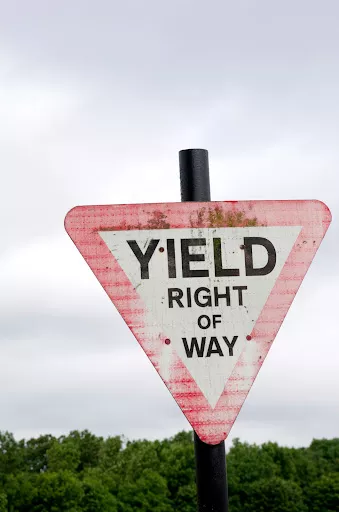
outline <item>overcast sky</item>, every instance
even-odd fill
[[[63,434],[72,429],[87,429],[102,435],[123,434],[129,438],[163,438],[190,426],[106,295],[64,231],[63,223],[66,212],[75,205],[179,201],[178,150],[191,146],[209,149],[212,198],[216,200],[265,199],[321,199],[331,208],[334,219],[326,237],[262,369],[229,436],[252,442],[273,440],[290,445],[306,445],[312,438],[339,436],[339,336],[334,319],[338,318],[339,110],[339,33],[338,28],[339,6],[338,0],[287,0],[279,3],[268,0],[229,1],[175,0],[168,1],[62,0],[50,3],[43,0],[0,0],[0,166],[1,170],[0,319],[0,429],[13,431],[18,438],[46,433]]]

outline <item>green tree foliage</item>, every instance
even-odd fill
[[[308,490],[306,499],[309,509],[313,512],[338,512],[339,508],[339,473],[334,473],[332,474],[324,475],[311,486]]]
[[[80,509],[84,512],[118,512],[117,504],[117,500],[115,496],[111,494],[109,490],[100,479],[93,476],[86,476],[83,480],[83,496]]]
[[[133,482],[126,482],[120,486],[118,496],[119,508],[119,512],[133,512],[137,510],[141,512],[172,512],[173,509],[168,498],[168,491],[165,479],[158,474],[155,470],[147,469],[142,472],[140,477]]]
[[[80,452],[79,472],[86,468],[96,467],[99,463],[100,452],[101,446],[103,442],[103,438],[97,437],[86,430],[81,432],[75,431],[71,432],[68,438],[73,441],[78,448]]]
[[[57,440],[56,439],[47,451],[47,470],[53,472],[61,471],[66,470],[73,472],[77,472],[80,465],[80,449],[79,444],[69,437],[64,439],[64,437]]]
[[[0,433],[0,512],[196,512],[196,499],[194,451],[192,433],[182,432],[171,438],[160,441],[127,441],[117,436],[104,439],[86,431],[73,431],[67,436],[55,437],[47,435],[25,441],[18,441],[8,432]],[[227,455],[230,503],[230,512],[339,512],[339,439],[327,440],[313,440],[309,448],[284,448],[272,442],[257,446],[235,440]]]
[[[284,480],[278,477],[274,477],[253,482],[248,488],[248,495],[245,503],[242,509],[245,512],[250,512],[254,511],[259,512],[264,512],[268,511],[275,512],[302,512],[307,511],[303,501],[302,492],[299,486],[292,481]]]
[[[7,512],[8,510],[8,506],[7,497],[5,493],[0,493],[0,512]]]
[[[8,511],[13,512],[17,511],[24,512],[30,512],[33,503],[38,493],[37,480],[37,476],[29,473],[20,473],[16,474],[11,474],[7,476],[5,489],[7,494],[8,506]]]
[[[79,512],[82,510],[80,506],[84,493],[81,481],[74,475],[70,472],[66,471],[59,471],[55,473],[46,472],[36,476],[37,493],[32,501],[32,505],[30,509],[33,512],[43,512],[47,511],[52,512],[58,512],[62,510],[70,512]]]
[[[102,470],[107,471],[113,472],[117,469],[118,459],[119,454],[122,448],[122,439],[117,436],[115,437],[110,437],[105,440],[101,444],[99,456],[99,465]]]
[[[47,467],[47,463],[48,451],[52,446],[56,440],[53,436],[49,435],[44,435],[35,439],[31,439],[26,443],[25,456],[25,464],[26,470],[38,473],[46,471]]]
[[[22,441],[17,442],[14,438],[13,435],[7,432],[3,432],[5,433],[0,433],[0,481],[4,481],[6,474],[22,470],[24,462],[24,454],[23,450],[24,442]]]

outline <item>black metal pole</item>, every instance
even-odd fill
[[[209,445],[201,441],[194,431],[194,436],[196,467],[197,493],[198,497],[198,512],[228,512],[228,496],[225,447],[224,442],[214,445]],[[211,201],[208,156],[208,151],[203,149],[187,149],[179,152],[181,195],[181,201]]]
[[[198,500],[198,512],[228,512],[228,492],[226,466],[226,458],[224,441],[216,445],[209,445],[201,441],[194,431],[195,458],[196,462],[197,492]]]
[[[211,201],[210,192],[209,165],[208,158],[208,151],[203,149],[188,149],[179,151],[180,180],[181,190],[181,201]]]

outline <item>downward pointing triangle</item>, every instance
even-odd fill
[[[181,203],[146,205],[126,205],[77,207],[67,215],[65,224],[67,231],[134,334],[200,438],[207,443],[214,444],[226,438],[288,310],[330,222],[330,214],[326,206],[316,201],[257,201],[232,203]]]

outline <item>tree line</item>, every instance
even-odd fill
[[[8,432],[0,433],[0,512],[196,512],[195,468],[193,438],[190,432],[182,432],[171,438],[160,441],[128,441],[119,436],[104,439],[85,431],[72,431],[69,435],[57,438],[50,435],[43,435],[35,439],[17,440]],[[230,512],[339,512],[339,439],[325,440],[313,440],[309,448],[286,448],[270,442],[260,445],[244,443],[235,439],[227,455],[227,466],[230,501]]]

